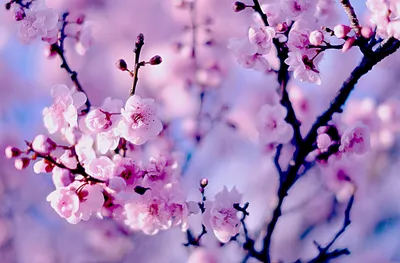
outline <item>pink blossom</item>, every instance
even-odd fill
[[[47,201],[49,201],[51,206],[59,215],[59,216],[68,220],[70,218],[79,210],[79,202],[80,204],[79,198],[76,192],[67,188],[59,188],[54,191],[47,196]]]
[[[256,45],[251,44],[248,39],[237,38],[229,39],[229,43],[228,48],[232,51],[236,58],[239,65],[243,67],[248,69],[252,68],[259,71],[267,71],[269,68],[269,64],[267,60],[263,54],[256,53],[258,49]]]
[[[387,31],[388,35],[397,39],[400,39],[400,20],[390,21],[387,27]]]
[[[331,144],[332,144],[332,140],[329,135],[325,133],[322,133],[317,136],[317,146],[321,151],[322,152],[326,152]]]
[[[173,169],[175,168],[174,164],[171,165],[166,158],[161,156],[162,157],[155,158],[151,158],[149,163],[147,164],[146,169],[146,179],[148,179],[151,181],[155,181],[170,182],[172,178],[173,173]]]
[[[60,156],[59,160],[62,164],[71,169],[75,169],[77,166],[77,160],[75,156],[74,155],[71,150],[67,150]]]
[[[126,101],[125,108],[121,110],[123,117],[119,124],[118,128],[120,132],[122,137],[136,145],[140,145],[145,143],[146,141],[155,137],[160,133],[163,127],[161,122],[156,115],[156,111],[153,99],[143,99],[137,95],[133,95]]]
[[[115,172],[115,163],[107,157],[106,156],[102,156],[98,158],[94,158],[88,161],[88,162],[85,166],[85,170],[88,174],[97,179],[101,180],[105,180],[109,179],[113,177]]]
[[[314,1],[306,0],[283,0],[282,2],[283,6],[283,10],[288,17],[292,19],[297,19],[301,16],[305,16],[306,14],[311,16],[314,14],[316,5]]]
[[[250,43],[257,45],[258,49],[257,53],[264,54],[269,53],[270,50],[272,45],[272,41],[275,36],[275,31],[273,27],[267,26],[263,26],[265,27],[251,27],[248,34],[249,36]]]
[[[63,169],[58,167],[54,167],[54,168],[52,171],[52,176],[53,182],[56,188],[56,189],[65,187],[72,183],[74,181],[74,177],[68,169]]]
[[[76,50],[78,54],[83,55],[88,51],[93,44],[92,29],[92,27],[86,23],[85,23],[78,32],[77,37],[78,41],[76,44]]]
[[[76,224],[82,220],[87,221],[93,213],[100,211],[104,203],[104,199],[102,191],[102,187],[98,185],[84,185],[82,188],[82,184],[78,183],[65,188],[61,188],[57,189],[48,195],[47,199],[52,207],[61,217],[66,219],[70,224]]]
[[[207,229],[212,230],[219,241],[223,243],[227,243],[230,239],[232,237],[239,233],[240,224],[240,220],[237,216],[237,210],[232,206],[236,203],[240,203],[241,195],[234,186],[231,191],[228,191],[226,187],[224,187],[223,191],[216,195],[214,201],[205,201],[205,212],[203,215],[203,222]]]
[[[81,92],[73,92],[65,85],[59,85],[52,88],[51,93],[53,100],[53,105],[44,109],[43,114],[44,124],[48,131],[52,134],[60,130],[70,127],[75,127],[77,124],[77,109],[83,105],[86,101],[86,96]]]
[[[292,139],[293,135],[293,129],[285,120],[287,114],[287,110],[283,106],[279,104],[272,106],[266,103],[260,110],[258,114],[257,122],[257,128],[259,133],[259,137],[261,142],[266,144],[273,143],[286,143]]]
[[[130,158],[122,158],[121,160],[117,162],[116,167],[115,176],[118,176],[124,179],[128,185],[136,185],[138,181],[142,179],[145,173],[137,162]]]
[[[55,142],[53,141],[48,137],[42,134],[40,134],[36,136],[32,143],[32,146],[33,150],[41,154],[47,155],[49,154],[56,149],[57,146]]]
[[[29,44],[34,40],[38,38],[43,38],[43,40],[47,41],[51,44],[55,43],[54,36],[54,32],[57,32],[58,16],[55,10],[49,8],[43,7],[37,8],[24,9],[25,16],[19,22],[19,36],[21,40],[24,44]]]
[[[83,163],[85,163],[91,160],[92,159],[96,158],[96,154],[93,148],[93,145],[94,141],[92,137],[88,135],[82,135],[82,136],[79,140],[75,146],[75,150],[77,155],[78,155],[79,160]]]
[[[100,132],[108,129],[112,124],[111,118],[111,114],[107,112],[100,109],[96,109],[91,111],[90,111],[86,117],[85,122],[88,129],[93,132]]]
[[[128,202],[124,207],[126,219],[125,222],[132,230],[142,230],[145,234],[152,235],[156,234],[161,230],[165,230],[172,227],[181,226],[182,230],[187,230],[187,218],[189,213],[181,189],[175,184],[168,184],[158,190],[148,190],[144,195],[136,195],[134,199]]]
[[[341,144],[339,150],[341,151],[353,153],[360,155],[366,153],[370,148],[370,135],[369,128],[366,126],[362,124],[358,124],[356,125],[345,130],[345,131],[342,136],[341,140]]]
[[[288,57],[285,61],[286,64],[289,65],[289,70],[294,72],[294,77],[299,80],[303,82],[308,82],[315,83],[321,86],[321,79],[319,75],[319,72],[315,65],[315,62],[320,60],[321,54],[317,56],[317,60],[310,61],[310,59],[306,56],[303,57],[301,53],[296,51],[291,51],[293,52],[289,52]]]
[[[315,30],[311,32],[309,38],[310,44],[314,45],[318,45],[317,46],[322,44],[324,40],[324,35],[321,31],[317,30]]]

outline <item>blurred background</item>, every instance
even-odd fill
[[[147,66],[141,69],[138,94],[156,99],[162,120],[169,125],[168,132],[173,151],[183,156],[183,179],[189,200],[199,200],[198,183],[202,177],[209,178],[208,194],[211,198],[226,185],[229,189],[235,185],[243,195],[243,202],[250,202],[248,224],[253,236],[261,235],[271,215],[276,196],[278,180],[271,154],[259,144],[255,123],[258,110],[272,95],[278,86],[274,75],[241,68],[227,48],[229,38],[246,36],[249,27],[254,23],[250,9],[236,14],[232,9],[233,0],[196,0],[195,13],[171,0],[48,0],[47,5],[61,12],[67,11],[76,15],[84,14],[92,27],[94,43],[84,56],[76,53],[74,40],[66,41],[67,56],[71,65],[78,73],[83,86],[93,104],[99,106],[107,96],[127,100],[132,79],[115,67],[115,62],[122,57],[132,66],[134,44],[137,34],[144,33],[145,43],[142,58],[147,59],[158,53],[164,60],[160,66]],[[337,162],[333,165],[317,165],[304,176],[291,191],[284,205],[283,213],[273,237],[272,254],[284,262],[293,262],[300,258],[310,258],[317,253],[313,240],[323,244],[330,241],[341,225],[349,194],[348,186],[335,179],[340,171],[345,171],[357,185],[356,200],[351,214],[352,224],[335,245],[339,247],[348,247],[352,254],[333,261],[340,263],[389,263],[400,262],[400,192],[399,131],[400,125],[399,90],[399,55],[395,54],[378,65],[360,81],[345,108],[342,119],[348,126],[360,120],[371,128],[372,151],[362,157]],[[15,170],[13,163],[0,154],[0,263],[102,263],[193,262],[193,248],[183,247],[187,237],[178,228],[152,236],[129,232],[111,220],[93,218],[88,222],[71,225],[57,215],[46,201],[46,197],[53,189],[50,175],[34,174],[31,168],[21,171]],[[42,120],[42,110],[51,103],[50,88],[56,84],[72,84],[66,73],[60,69],[59,58],[46,58],[46,44],[38,41],[30,45],[22,45],[17,38],[17,27],[11,13],[2,8],[0,12],[0,142],[2,151],[7,145],[24,146],[24,140],[32,140],[36,134],[45,132]],[[362,57],[356,48],[343,54],[339,51],[327,51],[320,66],[322,85],[306,84],[292,79],[289,85],[290,96],[302,125],[302,133],[306,133],[316,117],[328,106],[343,81]],[[204,240],[205,249],[214,259],[205,262],[241,262],[243,253],[233,241],[220,249],[213,235],[205,235]],[[334,3],[320,24],[331,27],[348,21],[339,5]],[[198,27],[196,38],[196,61],[190,58],[192,35],[192,14]],[[368,20],[364,1],[353,1],[361,21],[366,24]],[[282,153],[282,165],[286,165],[293,150],[289,148]],[[201,230],[200,218],[193,217],[192,227],[195,233]],[[194,137],[200,134],[202,139],[198,145]],[[200,83],[201,88],[192,86],[193,82]]]

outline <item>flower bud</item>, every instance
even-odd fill
[[[286,22],[282,22],[284,23],[280,23],[276,26],[276,30],[279,32],[285,32],[288,28],[288,26]]]
[[[200,180],[200,184],[201,188],[205,188],[208,184],[208,179],[206,178],[204,178]]]
[[[361,34],[364,38],[369,39],[373,36],[374,32],[373,31],[370,27],[366,26],[367,27],[362,27],[361,30]]]
[[[82,14],[76,19],[76,23],[79,25],[83,24],[85,20],[85,16],[86,15]]]
[[[17,147],[8,146],[5,150],[5,154],[8,159],[19,157],[21,154],[21,153],[20,149],[16,148]]]
[[[32,143],[32,146],[33,150],[39,153],[47,155],[49,154],[56,149],[57,145],[56,143],[46,136],[41,134],[40,134],[36,136]]]
[[[143,45],[144,43],[144,36],[141,32],[137,37],[137,39],[135,43],[136,47],[139,46]]]
[[[123,59],[119,59],[116,64],[116,67],[122,71],[126,71],[128,67],[128,66],[125,60]]]
[[[24,19],[25,17],[25,13],[21,10],[17,11],[14,15],[14,18],[16,21],[20,21]]]
[[[233,8],[234,12],[239,12],[243,10],[247,7],[246,4],[242,3],[244,2],[237,1],[233,4]]]
[[[157,56],[153,56],[149,61],[149,64],[152,65],[158,65],[162,63],[162,59],[159,55],[155,55]]]
[[[347,35],[351,30],[352,29],[348,26],[341,24],[334,26],[334,32],[335,36],[339,38],[343,38],[347,36]]]
[[[5,6],[6,10],[10,10],[11,6],[11,3],[9,2],[5,4]]]
[[[16,159],[14,163],[15,168],[18,170],[22,170],[28,167],[30,163],[30,159],[26,157],[18,159]]]
[[[316,45],[317,46],[322,44],[324,40],[324,35],[321,31],[317,30],[310,32],[309,40],[312,45]]]
[[[348,39],[347,39],[344,44],[342,48],[342,51],[343,53],[349,50],[353,45],[355,41],[355,39],[356,38],[352,37]]]

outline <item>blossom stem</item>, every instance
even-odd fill
[[[62,15],[62,23],[63,21],[62,27],[60,33],[60,38],[59,43],[56,43],[52,45],[52,49],[58,54],[62,61],[61,68],[65,69],[66,71],[70,76],[71,81],[73,82],[75,86],[77,91],[82,92],[86,95],[86,103],[85,101],[86,108],[82,110],[82,113],[87,114],[90,110],[91,104],[86,92],[84,91],[82,86],[78,78],[78,74],[76,71],[72,70],[68,63],[65,55],[64,42],[67,36],[66,35],[65,31],[66,27],[68,24],[67,18],[69,14],[67,12]]]
[[[145,65],[145,63],[143,62],[139,62],[140,58],[140,54],[143,46],[144,44],[144,35],[141,33],[140,33],[137,38],[136,42],[135,43],[135,47],[134,51],[135,57],[135,64],[134,69],[132,74],[133,79],[133,83],[132,87],[130,91],[130,96],[132,96],[135,94],[137,86],[138,80],[138,76],[140,67]]]

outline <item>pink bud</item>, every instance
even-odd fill
[[[361,30],[361,34],[364,38],[368,39],[372,37],[374,33],[372,29],[369,27],[362,27]]]
[[[321,133],[323,134],[319,134],[317,138],[317,146],[319,150],[320,148],[321,152],[323,152],[327,151],[329,147],[332,143],[332,141],[329,135],[325,133]]]
[[[342,51],[343,53],[350,49],[353,45],[355,41],[355,37],[350,37],[352,38],[347,39],[344,44],[342,48]]]
[[[20,21],[24,19],[25,17],[25,13],[21,10],[17,11],[14,15],[14,18],[16,21]]]
[[[15,168],[18,170],[22,170],[28,167],[30,163],[30,159],[26,157],[18,159],[16,159],[14,163]]]
[[[234,13],[235,12],[239,12],[243,10],[248,6],[242,2],[236,1],[233,6]]]
[[[17,148],[16,147],[8,146],[5,150],[5,154],[8,159],[14,158],[19,156],[21,155],[21,151]]]
[[[338,25],[334,27],[334,32],[335,36],[337,36],[339,38],[343,38],[347,36],[347,35],[351,30],[352,29],[348,26],[341,24]]]
[[[208,185],[208,179],[206,178],[204,178],[200,180],[200,185],[203,189],[204,188]]]
[[[324,40],[324,35],[321,31],[317,30],[310,32],[309,40],[312,45],[317,45],[317,46],[322,44]]]
[[[76,23],[80,25],[84,23],[85,19],[85,15],[81,14],[76,20]]]
[[[57,146],[56,143],[46,136],[44,135],[40,134],[36,136],[32,143],[32,146],[33,150],[39,153],[44,154],[46,155],[55,150]]]

